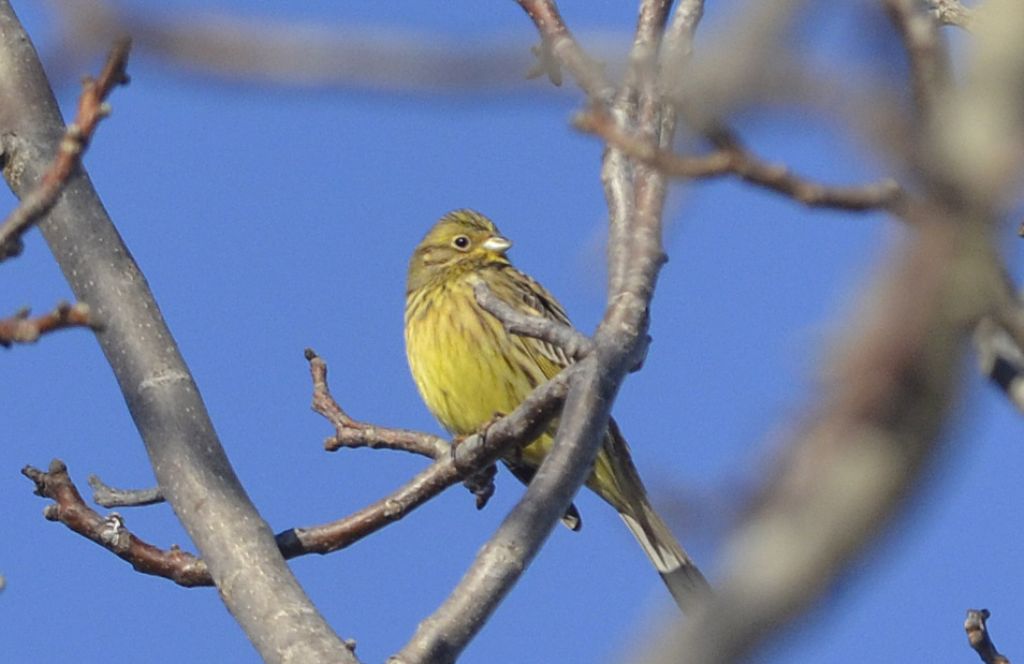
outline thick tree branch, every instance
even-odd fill
[[[999,652],[992,641],[987,628],[987,620],[991,614],[987,609],[976,610],[972,609],[967,611],[967,615],[964,626],[970,646],[974,649],[985,664],[1010,664],[1010,660]]]
[[[159,485],[217,580],[220,596],[266,662],[356,662],[355,658],[317,612],[288,569],[269,530],[247,496],[227,460],[197,389],[144,278],[112,223],[83,169],[77,169],[39,227],[75,294],[105,324],[97,338],[111,366],[149,454]],[[33,46],[7,0],[0,0],[0,135],[5,136],[5,177],[15,194],[26,197],[45,179],[50,157],[57,153],[65,131],[54,96]]]
[[[93,318],[88,307],[83,304],[60,303],[52,312],[35,317],[29,317],[29,311],[25,309],[8,318],[0,319],[0,346],[9,347],[15,343],[31,343],[37,341],[40,336],[57,330],[75,327],[84,327],[99,330],[100,326]]]

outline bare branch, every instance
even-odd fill
[[[611,145],[633,158],[647,164],[668,176],[697,179],[734,175],[749,183],[774,191],[810,207],[826,207],[855,211],[865,211],[892,208],[901,201],[903,194],[901,187],[892,178],[865,185],[849,187],[824,185],[793,173],[785,166],[765,162],[744,147],[735,137],[730,135],[727,144],[708,154],[694,157],[679,155],[667,150],[657,148],[649,142],[622,131],[606,111],[595,107],[574,117],[573,123],[577,129],[600,136]]]
[[[846,564],[875,534],[910,491],[934,450],[944,418],[951,406],[963,344],[960,294],[945,271],[969,265],[976,260],[944,222],[934,222],[895,258],[885,281],[876,292],[869,314],[855,317],[866,322],[845,344],[837,367],[830,371],[825,401],[784,455],[749,519],[730,540],[726,577],[706,614],[683,630],[669,653],[687,653],[693,663],[736,661],[785,620],[793,618],[823,592]]]
[[[967,613],[964,625],[969,643],[985,664],[1010,664],[1010,660],[998,652],[989,635],[986,622],[991,614],[987,609],[976,610],[970,609]]]
[[[606,80],[602,66],[590,58],[578,44],[562,19],[556,3],[552,0],[516,0],[534,23],[541,37],[541,47],[536,53],[539,59],[538,66],[556,85],[560,84],[562,67],[568,70],[576,82],[589,97],[596,99],[607,99],[611,93],[610,83]]]
[[[574,368],[570,368],[538,388],[512,413],[495,421],[484,432],[468,437],[452,450],[445,443],[445,450],[433,464],[396,491],[351,515],[327,524],[289,529],[278,534],[275,539],[281,553],[287,559],[314,553],[324,554],[342,549],[400,519],[450,486],[472,478],[489,468],[513,447],[537,436],[556,413],[565,397]],[[119,516],[115,530],[118,537],[112,539],[110,517],[104,518],[86,505],[68,475],[63,463],[54,460],[48,474],[28,466],[23,473],[37,483],[37,494],[53,499],[57,504],[46,512],[47,518],[63,523],[72,530],[103,546],[131,564],[137,571],[166,578],[188,587],[214,585],[205,562],[174,547],[166,551],[143,542],[127,531]],[[325,364],[310,351],[314,381],[326,377]],[[390,440],[388,429],[374,427],[386,440]],[[367,441],[367,446],[382,447]]]
[[[105,508],[118,507],[139,507],[162,503],[166,501],[159,487],[155,487],[144,489],[123,489],[112,487],[106,484],[97,475],[90,475],[87,480],[88,484],[93,491],[92,501]]]
[[[327,364],[311,349],[306,349],[305,356],[309,362],[313,386],[312,409],[327,419],[335,428],[336,434],[325,441],[324,446],[327,451],[335,451],[343,447],[352,448],[368,447],[407,451],[434,459],[438,459],[450,454],[451,447],[448,441],[440,437],[410,430],[379,427],[357,421],[348,416],[332,396],[327,380]]]
[[[216,435],[204,403],[146,281],[110,219],[88,177],[80,167],[70,175],[68,185],[39,227],[78,300],[88,305],[105,326],[97,338],[112,369],[149,455],[158,483],[219,584],[221,598],[266,662],[356,662],[352,654],[318,613],[280,555],[272,532],[255,509],[233,470]],[[0,136],[5,137],[5,177],[15,194],[26,197],[44,181],[51,160],[66,133],[53,93],[34,48],[8,1],[0,0],[4,39],[0,40]]]
[[[533,62],[522,42],[497,33],[484,40],[457,38],[381,25],[325,25],[321,23],[279,20],[213,11],[149,12],[149,6],[125,7],[123,3],[95,0],[85,3],[74,0],[60,0],[54,13],[61,30],[56,58],[74,61],[120,34],[131,34],[139,52],[203,74],[267,84],[304,87],[358,88],[377,91],[437,94],[475,92],[550,94],[554,89],[530,84],[523,76]],[[606,35],[593,35],[597,48],[611,53],[614,41]]]
[[[95,79],[88,77],[84,80],[75,121],[67,127],[55,158],[44,174],[38,186],[22,198],[20,203],[0,226],[0,261],[20,254],[23,248],[21,236],[50,210],[72,175],[78,167],[98,124],[110,111],[105,101],[114,87],[128,83],[126,67],[130,48],[130,40],[121,39],[111,50],[99,77]]]
[[[74,327],[84,327],[99,331],[100,327],[93,319],[87,305],[79,303],[73,305],[61,302],[52,312],[30,319],[28,309],[20,311],[10,318],[0,319],[0,346],[9,347],[15,343],[31,343],[37,341],[41,335],[62,329]]]
[[[306,349],[305,356],[309,362],[313,385],[312,409],[327,419],[335,428],[335,435],[325,441],[324,446],[327,451],[336,451],[342,448],[380,448],[410,452],[436,460],[451,456],[453,447],[448,441],[440,437],[416,431],[378,426],[357,421],[347,415],[331,394],[327,381],[327,364],[311,349]],[[483,509],[495,491],[493,479],[497,472],[495,467],[486,467],[465,478],[464,484],[476,497],[476,509]]]
[[[326,553],[343,548],[399,519],[455,483],[471,478],[494,463],[517,444],[536,438],[556,414],[566,395],[575,367],[568,369],[535,390],[509,415],[496,420],[482,432],[469,437],[437,458],[433,464],[392,494],[341,520],[321,526],[293,529],[277,535],[282,552],[288,558],[307,553]],[[374,431],[389,441],[389,445],[376,445],[368,441],[366,446],[402,449],[401,445],[390,446],[396,439],[390,437],[390,429],[374,427]]]
[[[204,563],[194,556],[175,547],[165,551],[140,540],[125,528],[123,519],[114,512],[104,517],[88,507],[69,477],[66,466],[59,460],[53,460],[47,473],[28,465],[22,470],[22,474],[32,480],[36,486],[35,494],[54,500],[44,511],[44,515],[48,520],[60,522],[73,531],[105,548],[132,565],[135,570],[141,573],[168,578],[185,587],[211,585],[212,581]]]
[[[482,307],[501,321],[505,329],[511,333],[529,337],[544,341],[565,353],[565,357],[578,361],[593,349],[593,342],[586,336],[571,326],[560,323],[554,319],[537,316],[529,316],[521,313],[506,303],[494,294],[484,281],[480,280],[474,286],[474,293],[477,301]]]

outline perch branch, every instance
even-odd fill
[[[377,426],[352,419],[333,398],[327,382],[327,364],[311,349],[306,349],[305,356],[309,362],[313,385],[312,409],[330,422],[335,427],[335,434],[325,441],[324,446],[327,451],[336,451],[342,448],[357,448],[388,449],[410,452],[436,460],[451,456],[452,445],[445,439],[426,433],[410,430]],[[477,509],[483,509],[495,491],[493,480],[497,468],[487,467],[465,478],[464,484],[476,498]]]
[[[344,548],[400,519],[448,487],[483,473],[513,446],[536,437],[556,414],[565,397],[574,368],[570,368],[539,387],[512,413],[495,421],[482,432],[464,439],[453,449],[445,443],[444,453],[430,466],[393,493],[348,516],[333,522],[316,526],[292,528],[275,535],[281,554],[288,559],[313,553],[324,554]],[[128,532],[119,520],[118,539],[102,535],[110,530],[107,520],[86,505],[69,477],[63,464],[55,461],[47,473],[28,467],[23,473],[37,484],[37,493],[56,502],[46,513],[47,519],[59,521],[72,530],[103,546],[131,564],[138,571],[166,578],[188,587],[213,585],[213,580],[204,562],[175,548],[165,551],[144,542]],[[389,444],[377,446],[371,438],[361,437],[362,446],[404,449],[400,444],[391,445],[400,438],[392,435],[394,430],[372,427]],[[314,383],[321,379],[325,382],[314,391],[326,390],[326,365],[310,351]],[[421,439],[430,438],[424,434],[418,434]]]
[[[648,308],[664,255],[661,243],[661,217],[664,189],[663,176],[648,169],[634,169],[614,150],[608,150],[601,171],[612,218],[609,239],[609,293],[605,315],[593,339],[594,350],[572,367],[576,372],[567,396],[552,447],[530,484],[524,497],[486,544],[450,595],[433,614],[421,622],[412,638],[391,661],[396,664],[443,663],[455,660],[523,573],[585,479],[606,430],[611,405],[625,376],[643,355],[647,342]],[[672,136],[674,114],[662,108],[660,100],[650,98],[655,88],[637,81],[639,100],[623,90],[616,96],[613,112],[624,121],[640,121],[639,129],[659,145]],[[630,62],[644,61],[643,53],[655,52],[657,45],[650,40],[660,39],[667,4],[657,0],[644,0]],[[520,2],[545,40],[569,34],[551,2]],[[555,48],[552,53],[580,80],[578,69]],[[608,104],[608,95],[594,93],[586,81],[580,84],[592,99]],[[564,38],[568,53],[575,53],[571,37]],[[548,11],[546,21],[538,12],[541,8]]]

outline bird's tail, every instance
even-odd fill
[[[686,614],[710,595],[711,587],[699,569],[678,542],[665,523],[645,499],[639,507],[637,515],[620,511],[620,515],[655,567],[681,610]]]
[[[672,596],[685,614],[710,597],[711,588],[704,576],[661,518],[650,504],[643,484],[633,463],[626,443],[614,421],[610,419],[609,430],[604,447],[598,458],[592,480],[594,489],[616,509],[662,578]]]

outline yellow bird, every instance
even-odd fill
[[[473,434],[497,415],[511,413],[534,388],[552,378],[571,362],[561,350],[545,342],[507,332],[499,320],[479,305],[473,292],[476,281],[481,279],[498,298],[524,314],[546,317],[569,325],[565,310],[545,288],[512,266],[507,254],[512,242],[502,236],[492,221],[478,212],[463,209],[448,213],[433,226],[413,252],[408,269],[405,314],[405,336],[407,355],[413,378],[429,410],[449,432],[460,437]],[[691,606],[709,591],[708,583],[651,505],[626,443],[612,419],[586,485],[617,510],[650,559],[680,606]],[[502,460],[520,480],[527,484],[551,447],[557,422],[544,434]],[[572,505],[563,520],[573,530],[580,528],[579,514]]]

